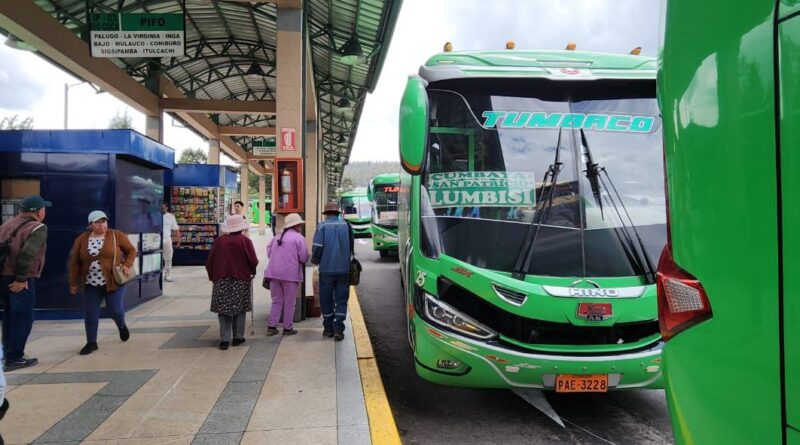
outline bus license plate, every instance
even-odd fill
[[[608,392],[608,374],[594,374],[584,375],[566,374],[564,375],[557,375],[555,391],[561,393],[586,392]]]

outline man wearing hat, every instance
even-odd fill
[[[44,265],[47,236],[47,226],[42,223],[46,214],[46,208],[52,206],[51,202],[45,201],[41,196],[32,195],[24,198],[21,203],[21,211],[18,216],[0,226],[0,243],[8,246],[7,255],[0,271],[0,304],[3,310],[2,345],[5,352],[4,368],[6,372],[37,365],[38,359],[24,357],[24,349],[33,324],[35,301],[36,279],[40,277]]]
[[[344,322],[346,318],[349,293],[349,275],[350,259],[354,246],[354,235],[349,224],[339,218],[341,212],[336,202],[331,202],[325,205],[323,213],[327,218],[317,228],[313,241],[312,263],[318,265],[320,285],[320,304],[323,314],[323,336],[332,337],[337,341],[341,341],[344,337]]]

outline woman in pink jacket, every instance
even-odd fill
[[[267,253],[269,260],[265,273],[265,278],[269,280],[272,303],[267,329],[267,336],[278,335],[277,325],[282,311],[283,311],[283,335],[287,336],[296,334],[297,330],[293,329],[293,319],[298,289],[303,278],[303,265],[310,259],[305,239],[300,232],[300,226],[305,223],[298,214],[294,213],[286,217],[283,231],[279,237],[274,237],[268,246]]]

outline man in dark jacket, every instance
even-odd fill
[[[354,234],[349,224],[339,218],[341,212],[337,203],[333,202],[326,204],[323,214],[327,217],[317,228],[313,241],[312,252],[312,263],[318,265],[319,271],[320,304],[323,314],[323,336],[332,337],[337,341],[341,341],[344,337],[344,322],[346,318],[349,295],[349,274],[350,260],[354,245]]]
[[[52,204],[36,194],[24,198],[21,203],[21,211],[18,216],[0,226],[0,243],[10,242],[10,250],[0,273],[0,304],[3,310],[2,345],[5,353],[4,370],[7,372],[36,365],[38,359],[24,357],[24,349],[33,324],[35,301],[36,279],[40,277],[44,266],[47,235],[47,226],[42,224],[47,210]]]

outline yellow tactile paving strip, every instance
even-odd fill
[[[356,344],[356,350],[364,395],[369,421],[371,438],[374,445],[393,445],[402,443],[397,428],[385,391],[374,355],[370,339],[366,328],[355,288],[351,286],[349,303],[351,320]]]

